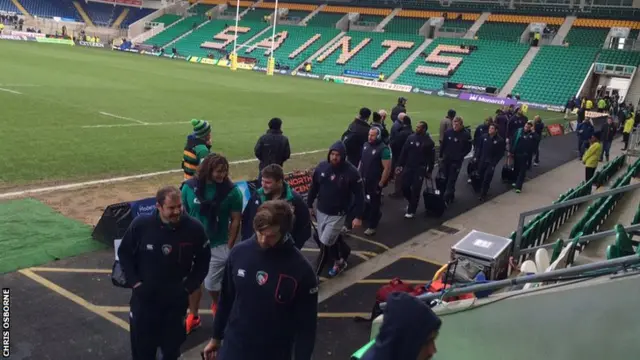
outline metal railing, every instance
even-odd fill
[[[559,209],[584,203],[585,202],[601,198],[638,189],[640,189],[640,183],[637,184],[629,185],[607,190],[603,192],[595,194],[592,194],[574,199],[554,204],[539,208],[526,211],[520,214],[519,217],[516,236],[514,243],[513,255],[514,259],[518,259],[521,254],[521,246],[525,221],[526,217],[551,210]]]

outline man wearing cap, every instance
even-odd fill
[[[210,125],[207,121],[195,119],[191,119],[191,123],[193,127],[193,132],[187,136],[187,140],[183,152],[182,168],[184,172],[184,181],[191,179],[195,174],[198,166],[205,157],[210,154],[211,144],[211,129]]]

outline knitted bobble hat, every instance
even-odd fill
[[[207,121],[195,119],[191,119],[191,123],[193,127],[194,133],[198,138],[205,138],[211,131],[211,129],[210,125]]]

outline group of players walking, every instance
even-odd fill
[[[199,307],[204,287],[211,298],[211,311],[215,316],[212,339],[205,350],[205,357],[212,360],[217,353],[218,359],[283,358],[309,359],[313,351],[317,316],[318,277],[329,263],[328,277],[334,277],[346,269],[350,250],[343,237],[346,231],[366,225],[365,235],[375,235],[381,217],[382,191],[393,181],[396,187],[390,196],[402,196],[408,201],[405,218],[415,217],[425,181],[428,189],[435,191],[446,205],[455,201],[456,182],[466,155],[471,154],[470,174],[482,184],[477,189],[482,199],[487,195],[495,168],[507,149],[514,162],[517,175],[513,185],[518,193],[537,150],[543,125],[538,116],[533,124],[519,109],[505,108],[477,128],[473,137],[453,109],[440,123],[438,155],[426,121],[417,122],[414,132],[404,97],[399,99],[390,116],[393,122],[390,133],[386,126],[387,111],[362,108],[340,140],[331,146],[325,159],[315,167],[306,200],[285,182],[283,165],[291,155],[289,142],[282,132],[282,121],[276,117],[269,122],[269,130],[258,141],[254,150],[259,163],[259,187],[244,206],[243,193],[229,178],[229,163],[224,156],[211,152],[211,125],[206,121],[192,120],[193,131],[188,137],[183,153],[184,181],[179,189],[171,186],[160,189],[156,196],[157,210],[153,215],[136,217],[124,236],[118,251],[123,270],[133,290],[130,316],[133,359],[154,359],[158,347],[165,359],[178,359],[185,336],[201,325]],[[314,269],[298,250],[313,236],[321,251]],[[436,188],[431,183],[438,158]]]

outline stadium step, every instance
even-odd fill
[[[121,24],[129,13],[129,8],[125,8],[116,19],[112,25],[112,28],[117,29],[119,28]]]
[[[391,13],[380,22],[374,30],[375,31],[379,32],[383,31],[385,26],[403,9],[401,8],[395,8]]]
[[[426,41],[416,49],[416,51],[407,58],[389,77],[386,82],[393,83],[395,79],[399,76],[405,71],[407,67],[411,65],[416,59],[431,43],[434,39],[426,39]]]
[[[22,5],[19,1],[20,0],[11,0],[12,2],[21,12],[23,14],[26,16],[31,17],[31,16],[29,13]]]
[[[306,17],[300,21],[300,25],[306,25],[308,22],[310,20],[317,14],[325,7],[327,6],[327,4],[323,4],[319,6],[312,12]]]
[[[298,67],[299,67],[308,62],[310,62],[328,49],[330,46],[344,35],[347,33],[343,31],[342,31],[332,39],[329,41],[317,51],[314,53],[307,59],[301,63]]]
[[[563,42],[570,30],[574,22],[577,18],[576,16],[566,16],[566,17],[563,23],[559,29],[552,42],[551,45],[562,45]]]
[[[620,224],[625,227],[631,225],[635,215],[638,210],[638,204],[640,204],[640,190],[634,190],[621,197],[618,203],[611,214],[610,214],[601,227],[601,231],[612,230],[616,224]],[[616,236],[614,235],[588,244],[580,255],[580,257],[590,261],[598,261],[606,258],[606,252],[607,246],[615,242]],[[632,179],[630,185],[640,183],[639,179]]]
[[[537,47],[531,47],[518,66],[512,74],[509,79],[501,90],[499,94],[500,97],[505,97],[510,94],[537,54],[541,48]]]
[[[90,17],[85,11],[82,7],[80,3],[76,1],[73,1],[73,4],[76,9],[84,21],[88,26],[95,26],[92,21]]]
[[[466,34],[464,36],[465,39],[472,39],[474,38],[476,33],[484,23],[489,17],[492,14],[489,12],[483,12],[481,15],[468,30]]]
[[[202,23],[195,28],[188,31],[163,46],[164,49],[168,48],[179,41],[180,40],[188,36],[201,27],[206,25],[207,24],[213,20],[207,20]]]

